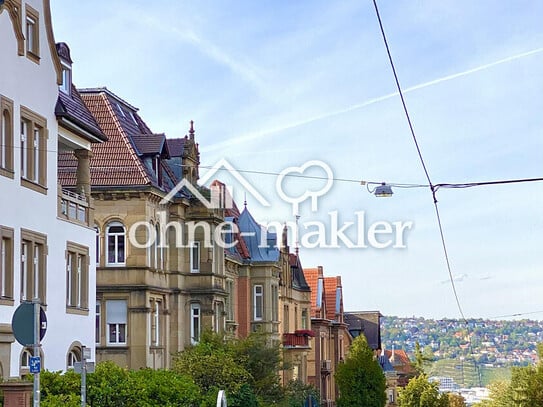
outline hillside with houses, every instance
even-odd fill
[[[527,320],[498,321],[494,320],[472,319],[465,321],[450,319],[435,320],[418,317],[405,318],[393,316],[382,317],[382,337],[383,345],[387,348],[401,348],[406,350],[410,356],[414,355],[416,343],[419,343],[425,359],[436,361],[447,359],[466,360],[471,360],[483,367],[501,367],[522,366],[532,364],[537,361],[537,344],[543,342],[543,321]]]

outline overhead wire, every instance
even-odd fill
[[[421,164],[429,184],[429,187],[432,193],[442,246],[451,285],[458,309],[463,320],[466,321],[454,281],[447,248],[444,236],[443,229],[436,197],[436,190],[432,182],[425,162],[416,136],[412,122],[405,100],[393,60],[388,42],[386,36],[376,0],[372,0],[382,36],[385,46],[390,64],[402,105],[417,152]]]
[[[418,142],[405,100],[399,80],[386,36],[376,0],[372,0],[382,36],[394,78],[411,134],[421,164],[429,184],[432,195],[439,231],[444,256],[451,286],[458,310],[467,328],[468,334],[468,345],[471,353],[473,356],[473,350],[471,342],[470,328],[462,307],[455,284],[444,234],[436,194],[437,190],[432,182]],[[475,365],[478,376],[479,386],[481,383],[481,373],[474,358]]]

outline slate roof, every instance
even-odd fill
[[[250,262],[275,262],[279,260],[279,250],[277,246],[277,237],[276,233],[272,233],[255,221],[246,206],[239,216],[238,221],[239,230],[244,233],[244,239],[250,254]]]
[[[291,268],[293,288],[304,291],[309,291],[310,289],[305,277],[302,265],[301,264],[299,256],[295,254],[289,253],[289,264]]]
[[[186,138],[177,138],[173,139],[168,139],[166,140],[169,152],[170,153],[170,157],[182,157]]]
[[[72,85],[70,96],[63,91],[59,91],[59,94],[55,108],[55,116],[62,121],[63,119],[68,121],[83,129],[95,137],[90,140],[92,142],[97,142],[106,141],[107,137],[102,131],[91,113],[86,106],[75,86]]]
[[[348,325],[348,329],[352,334],[352,331],[362,329],[362,333],[364,334],[371,349],[375,350],[381,348],[380,320],[381,314],[377,311],[370,311],[366,312],[344,312],[344,322]]]

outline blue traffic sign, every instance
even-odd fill
[[[37,357],[32,356],[34,357],[30,357],[29,366],[30,373],[40,373],[41,369],[41,359],[38,355]]]
[[[29,302],[23,302],[16,309],[12,318],[12,328],[16,341],[24,346],[33,346],[37,341],[34,337],[35,311],[34,304]],[[47,330],[47,320],[45,312],[40,305],[40,336],[39,340],[42,340]]]

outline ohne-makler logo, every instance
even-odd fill
[[[184,188],[204,205],[207,209],[222,209],[233,208],[232,187],[214,181],[210,187],[210,200],[203,196],[197,187],[184,178],[160,201],[161,210],[157,211],[157,222],[161,228],[156,228],[150,221],[138,221],[129,228],[129,237],[131,244],[138,248],[149,248],[155,244],[162,249],[170,246],[168,237],[171,229],[175,232],[175,248],[192,247],[196,241],[207,249],[217,246],[227,249],[234,247],[239,243],[234,237],[255,238],[255,232],[240,230],[238,224],[232,221],[225,221],[217,225],[204,221],[169,221],[165,207],[171,202],[176,194]],[[378,249],[391,248],[407,248],[405,233],[413,228],[413,221],[377,221],[368,225],[365,211],[355,211],[351,220],[340,220],[339,210],[329,211],[327,221],[308,220],[301,223],[292,221],[283,222],[271,221],[260,225],[264,230],[273,231],[279,237],[286,227],[293,240],[304,248],[337,248],[362,249],[370,247]],[[311,199],[311,211],[316,212],[318,208],[318,198],[325,195],[332,187],[334,178],[331,167],[322,161],[310,160],[299,166],[288,167],[279,173],[275,184],[278,195],[283,201],[292,205],[293,215],[297,215],[299,205],[308,199]],[[304,172],[313,167],[318,167],[326,173],[324,186],[318,191],[305,190],[293,196],[288,195],[284,190],[285,179],[289,176],[304,176]],[[272,206],[226,159],[220,159],[201,180],[205,185],[220,169],[226,170],[238,181],[240,185],[264,207]],[[269,248],[268,233],[261,233],[258,244],[262,248]],[[145,238],[142,239],[141,229],[146,229]],[[274,245],[281,248],[282,238]]]

